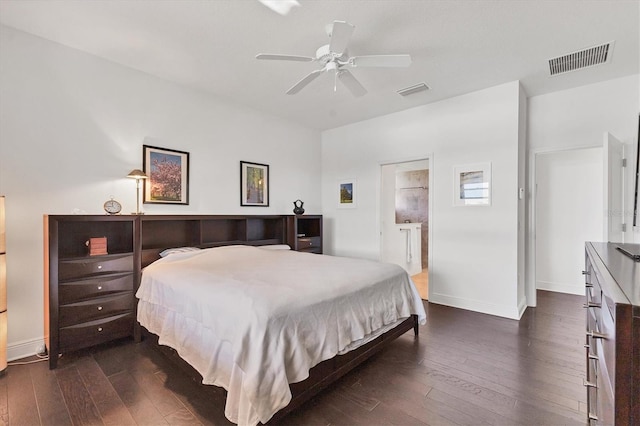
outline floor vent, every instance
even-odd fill
[[[549,59],[549,67],[550,75],[553,76],[569,72],[602,64],[609,62],[612,54],[614,42],[612,41],[607,43],[567,54],[559,57]]]
[[[417,93],[423,91],[429,90],[430,88],[427,84],[423,82],[415,85],[398,90],[397,91],[398,94],[402,96],[406,96]]]

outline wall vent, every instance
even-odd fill
[[[411,86],[398,90],[397,91],[398,94],[402,96],[406,96],[417,93],[423,91],[430,90],[430,87],[425,83],[424,82]]]
[[[550,75],[553,76],[606,63],[610,61],[613,50],[614,40],[607,43],[567,54],[556,58],[549,59],[549,67]]]

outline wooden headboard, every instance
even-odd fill
[[[159,253],[168,248],[182,247],[186,246],[204,248],[238,244],[253,245],[285,244],[287,237],[287,216],[279,215],[267,216],[257,215],[253,216],[237,215],[151,215],[141,216],[140,239],[141,264],[143,268],[159,258]]]

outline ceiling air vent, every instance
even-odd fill
[[[593,66],[609,62],[612,54],[614,41],[567,54],[559,57],[553,58],[549,60],[549,67],[550,75],[553,76]]]
[[[424,82],[415,85],[398,90],[396,92],[402,96],[406,96],[417,93],[423,91],[429,90],[430,88]]]

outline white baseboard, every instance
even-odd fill
[[[43,337],[38,339],[33,339],[24,341],[17,343],[12,344],[7,346],[7,357],[8,361],[16,360],[28,357],[37,354],[40,350],[44,348],[44,341]]]
[[[584,284],[572,284],[552,282],[540,281],[536,281],[536,289],[564,293],[578,295],[585,295]]]
[[[507,306],[489,303],[472,299],[456,297],[438,293],[430,293],[429,302],[453,307],[502,317],[518,320],[521,316],[520,309],[524,313],[524,309],[519,306]]]

